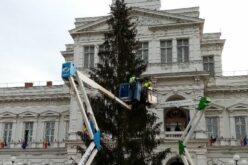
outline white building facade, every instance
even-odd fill
[[[248,159],[248,148],[240,144],[248,133],[248,76],[223,76],[221,58],[225,40],[221,39],[221,33],[203,33],[204,20],[199,17],[199,8],[197,7],[168,10],[160,10],[160,0],[126,0],[127,5],[132,7],[131,13],[137,22],[137,38],[141,43],[140,51],[143,59],[147,61],[148,67],[144,75],[151,77],[157,91],[158,103],[152,110],[156,112],[162,125],[160,137],[165,141],[158,149],[171,148],[171,152],[164,161],[164,165],[182,164],[178,154],[177,141],[193,115],[197,101],[202,96],[209,96],[212,102],[205,112],[203,117],[187,146],[195,163],[199,165],[226,165],[232,158],[234,154],[238,153],[242,159]],[[0,88],[0,140],[6,144],[0,151],[0,164],[11,162],[10,157],[15,155],[16,161],[22,164],[41,164],[45,165],[62,164],[71,164],[74,160],[78,160],[79,156],[76,152],[76,146],[81,143],[75,133],[82,129],[82,119],[75,100],[71,95],[67,86],[31,86],[11,88]],[[66,61],[73,61],[80,70],[87,70],[95,66],[99,61],[97,54],[104,40],[104,34],[108,29],[107,21],[110,16],[76,18],[75,28],[69,31],[74,40],[73,44],[66,45],[66,50],[61,52]],[[28,145],[26,149],[22,149],[22,143],[28,130]],[[212,137],[217,139],[211,146],[208,140]]]

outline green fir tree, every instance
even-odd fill
[[[162,164],[162,162],[169,150],[167,149],[161,152],[156,152],[154,151],[161,142],[160,140],[156,139],[160,132],[160,124],[156,122],[157,118],[156,114],[147,110],[145,103],[136,103],[132,105],[132,110],[128,110],[122,107],[116,102],[104,96],[98,96],[100,97],[90,99],[91,101],[98,125],[102,133],[103,138],[102,145],[102,150],[99,151],[94,162],[97,165],[141,165],[150,164],[157,165]],[[105,35],[105,41],[101,46],[101,50],[98,55],[101,61],[91,74],[92,79],[116,95],[118,95],[119,89],[119,85],[124,82],[128,82],[129,78],[132,76],[140,77],[142,73],[146,70],[146,62],[143,61],[141,57],[137,55],[139,44],[136,38],[136,26],[130,14],[131,8],[126,7],[126,5],[123,0],[117,0],[111,7],[111,12],[109,20],[108,19],[109,31]],[[109,138],[109,142],[105,140]]]

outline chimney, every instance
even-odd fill
[[[25,88],[33,87],[33,83],[27,82],[25,82]]]
[[[47,87],[51,87],[53,85],[52,82],[53,81],[47,81],[46,85],[47,83]]]

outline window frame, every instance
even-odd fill
[[[3,138],[5,144],[6,142],[7,146],[10,142],[11,144],[12,138],[13,124],[12,122],[6,122],[2,125],[4,125],[3,130]]]
[[[26,142],[31,143],[33,139],[34,127],[34,122],[30,121],[27,122],[24,122],[24,134],[23,138],[25,138],[25,131],[28,130],[29,131],[28,136],[28,141]],[[31,127],[27,126],[27,124],[30,124]]]
[[[45,124],[45,129],[44,134],[45,132],[45,138],[47,142],[54,142],[55,136],[55,121],[46,121]],[[51,123],[53,127],[51,129]],[[48,126],[49,124],[49,128]]]
[[[214,55],[210,55],[206,56],[203,56],[203,60],[202,58],[203,62],[203,70],[209,73],[210,76],[213,77],[215,76],[215,68]],[[210,65],[212,64],[212,71]],[[212,58],[212,60],[209,59]]]
[[[95,45],[86,45],[83,47],[84,53],[84,63],[83,67],[86,69],[94,68],[95,62],[94,55],[95,57]]]
[[[161,64],[172,64],[173,62],[173,43],[172,39],[168,39],[164,40],[160,40],[160,50]],[[162,46],[162,44],[164,41],[164,46]],[[168,44],[170,41],[170,45]],[[164,54],[162,53],[163,51],[164,53]],[[170,49],[170,53],[169,51]]]
[[[235,127],[235,135],[237,139],[242,138],[240,137],[245,138],[243,137],[247,135],[247,129],[246,131],[247,127],[246,124],[246,120],[245,116],[236,116],[234,117]],[[244,127],[243,131],[245,132],[242,132],[242,126]],[[244,123],[242,123],[243,122],[239,120],[241,119],[242,119]],[[239,127],[239,129],[237,132],[237,127]],[[238,119],[239,121],[237,122]],[[237,123],[240,122],[241,122],[241,123]]]
[[[189,38],[178,38],[177,40],[176,38],[177,44],[177,62],[180,63],[187,63],[189,62],[190,50]],[[187,44],[184,44],[185,41],[187,41]],[[181,40],[182,44],[179,43]],[[180,50],[181,48],[181,52]]]
[[[144,60],[144,62],[148,64],[149,62],[149,41],[140,41],[139,44],[139,48],[137,54],[142,58],[140,59]],[[143,46],[146,44],[147,44],[147,47]],[[147,52],[147,54],[144,53]]]
[[[212,135],[212,138],[216,138],[219,137],[219,117],[207,117],[205,118],[206,122],[206,129],[208,138],[211,138]],[[210,131],[209,129],[209,125],[211,129]]]

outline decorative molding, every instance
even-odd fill
[[[0,113],[0,119],[9,118],[16,118],[17,116],[18,115],[11,112],[6,111],[2,113]]]
[[[19,114],[19,117],[22,118],[36,118],[40,115],[37,113],[29,111],[25,111],[25,112]]]
[[[11,107],[22,107],[39,106],[47,106],[51,105],[60,106],[68,105],[70,101],[70,99],[66,99],[68,98],[64,99],[60,99],[46,100],[25,100],[27,101],[22,100],[14,101],[14,100],[7,102],[9,101],[5,102],[0,102],[0,108]]]
[[[60,117],[61,114],[57,112],[49,110],[47,111],[46,111],[40,114],[40,118],[41,117],[44,119],[51,118],[52,116],[52,118],[56,117],[56,118]]]
[[[235,111],[240,110],[238,111],[243,110],[244,110],[248,111],[248,104],[241,103],[237,103],[237,104],[232,105],[228,107],[227,108],[228,111]]]

